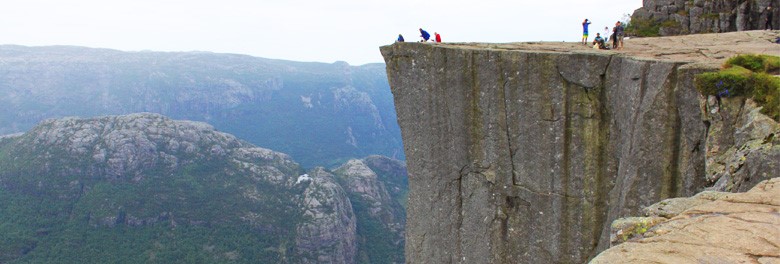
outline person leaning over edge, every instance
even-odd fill
[[[420,37],[422,38],[421,42],[427,42],[430,38],[431,37],[429,33],[421,28],[419,30],[421,34]]]

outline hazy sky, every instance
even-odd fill
[[[217,1],[195,0],[3,0],[0,10],[0,43],[32,46],[55,45],[73,45],[134,51],[143,50],[166,51],[208,51],[247,54],[261,57],[302,61],[332,62],[342,60],[354,65],[383,61],[377,47],[392,43],[400,32],[409,41],[419,40],[418,28],[439,32],[445,42],[579,41],[581,34],[581,23],[584,18],[592,19],[591,35],[616,21],[641,6],[642,0],[482,0],[478,1],[436,0],[417,1],[409,0],[223,0]]]

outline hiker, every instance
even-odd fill
[[[605,42],[608,42],[610,38],[610,32],[612,31],[610,31],[608,26],[607,25],[604,29],[604,35],[602,35],[604,39]]]
[[[434,34],[435,38],[435,42],[437,43],[441,43],[441,39],[440,34],[439,35],[436,31]]]
[[[625,30],[621,22],[619,21],[617,22],[616,23],[615,32],[615,36],[618,50],[622,50],[624,46],[624,30]]]
[[[583,28],[583,32],[582,43],[585,45],[587,45],[588,35],[588,26],[592,23],[587,19],[585,19],[582,24]]]
[[[617,31],[617,27],[613,27],[612,31],[612,35],[609,37],[611,38],[613,43],[612,45],[612,49],[617,49],[618,45]]]
[[[772,23],[772,19],[773,15],[771,3],[770,3],[765,10],[766,14],[765,23],[765,29],[768,30],[772,30],[773,28]]]
[[[421,42],[427,42],[430,38],[431,37],[429,33],[421,28],[419,30],[421,34],[420,37],[422,38]]]
[[[404,38],[403,38],[402,34],[399,34],[397,39],[396,42],[405,42]]]
[[[600,33],[597,33],[596,37],[594,39],[593,44],[594,46],[598,45],[598,49],[607,49],[604,38],[601,37]]]

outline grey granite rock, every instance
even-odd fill
[[[632,20],[641,21],[649,21],[655,25],[660,25],[659,34],[663,36],[686,34],[711,33],[718,33],[735,31],[764,30],[767,17],[772,16],[772,29],[780,29],[780,0],[759,0],[737,1],[709,0],[683,1],[649,0],[643,2],[643,6],[635,11],[632,16]],[[771,4],[773,9],[767,12],[766,8]],[[680,27],[669,27],[670,23]]]
[[[688,195],[704,187],[704,180],[695,176],[703,174],[703,152],[691,151],[704,140],[704,124],[700,120],[699,99],[691,85],[693,69],[682,68],[680,63],[636,59],[583,52],[562,53],[453,48],[409,43],[383,47],[405,144],[410,173],[406,255],[411,263],[507,263],[512,262],[545,263],[557,262],[574,263],[585,261],[609,245],[609,225],[614,219],[637,213],[643,207],[665,198]]]
[[[296,247],[302,252],[300,263],[355,263],[357,249],[356,232],[356,219],[346,193],[336,181],[333,175],[327,172],[322,168],[317,168],[308,174],[310,178],[307,188],[304,194],[304,217],[309,221],[304,221],[297,229]],[[306,184],[302,180],[299,184]]]

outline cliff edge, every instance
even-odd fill
[[[702,97],[692,85],[696,74],[717,69],[724,59],[740,53],[778,54],[778,46],[768,41],[780,35],[777,31],[749,32],[628,40],[623,51],[599,51],[575,43],[442,44],[402,43],[382,47],[404,141],[410,183],[406,236],[406,260],[411,263],[583,263],[609,246],[609,223],[618,218],[638,214],[642,208],[666,198],[690,196],[712,184],[705,177],[705,157],[708,128]]]

